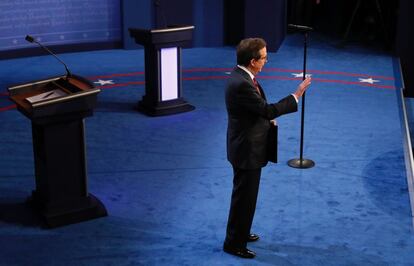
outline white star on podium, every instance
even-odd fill
[[[98,79],[100,80],[93,82],[95,83],[101,85],[99,86],[114,84],[113,80],[104,80]]]
[[[370,77],[370,78],[365,79],[363,78],[359,78],[359,82],[364,83],[368,83],[372,84],[376,82],[380,82],[379,80],[375,80]]]

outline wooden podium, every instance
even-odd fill
[[[181,52],[181,47],[191,41],[193,32],[194,26],[186,26],[184,27],[175,27],[163,29],[156,29],[150,30],[133,28],[129,28],[130,36],[134,38],[136,43],[143,45],[145,50],[145,94],[142,99],[138,104],[138,110],[139,110],[151,116],[155,116],[166,115],[194,110],[195,108],[183,99],[182,94]]]
[[[10,99],[15,102],[19,111],[31,120],[35,169],[36,188],[29,199],[29,203],[39,212],[46,222],[46,226],[50,228],[83,221],[107,215],[105,207],[98,199],[88,192],[84,128],[84,118],[93,114],[93,109],[96,103],[97,95],[100,91],[84,78],[77,76],[66,77],[62,76],[28,83],[8,88]]]

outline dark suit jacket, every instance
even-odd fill
[[[263,167],[267,164],[267,138],[271,120],[281,115],[297,111],[297,103],[292,95],[285,97],[277,103],[268,104],[264,92],[260,86],[261,96],[257,91],[248,73],[236,66],[231,74],[231,76],[227,86],[225,98],[228,115],[227,144],[227,158],[234,167],[244,169],[255,169]]]

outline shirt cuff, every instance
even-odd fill
[[[296,96],[297,95],[291,94],[294,98],[296,102],[297,104],[298,102],[298,100]]]

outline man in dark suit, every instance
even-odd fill
[[[272,120],[281,115],[297,111],[298,100],[310,84],[310,78],[306,78],[298,87],[294,93],[284,98],[277,103],[267,103],[264,91],[254,78],[259,73],[267,60],[266,42],[259,38],[249,38],[241,41],[237,47],[237,65],[232,72],[227,87],[225,97],[228,118],[227,141],[227,157],[233,168],[234,179],[230,210],[228,220],[226,236],[223,247],[225,252],[244,258],[254,258],[256,253],[246,248],[247,242],[257,241],[259,236],[250,232],[255,210],[261,172],[261,168],[267,164],[267,139]]]

